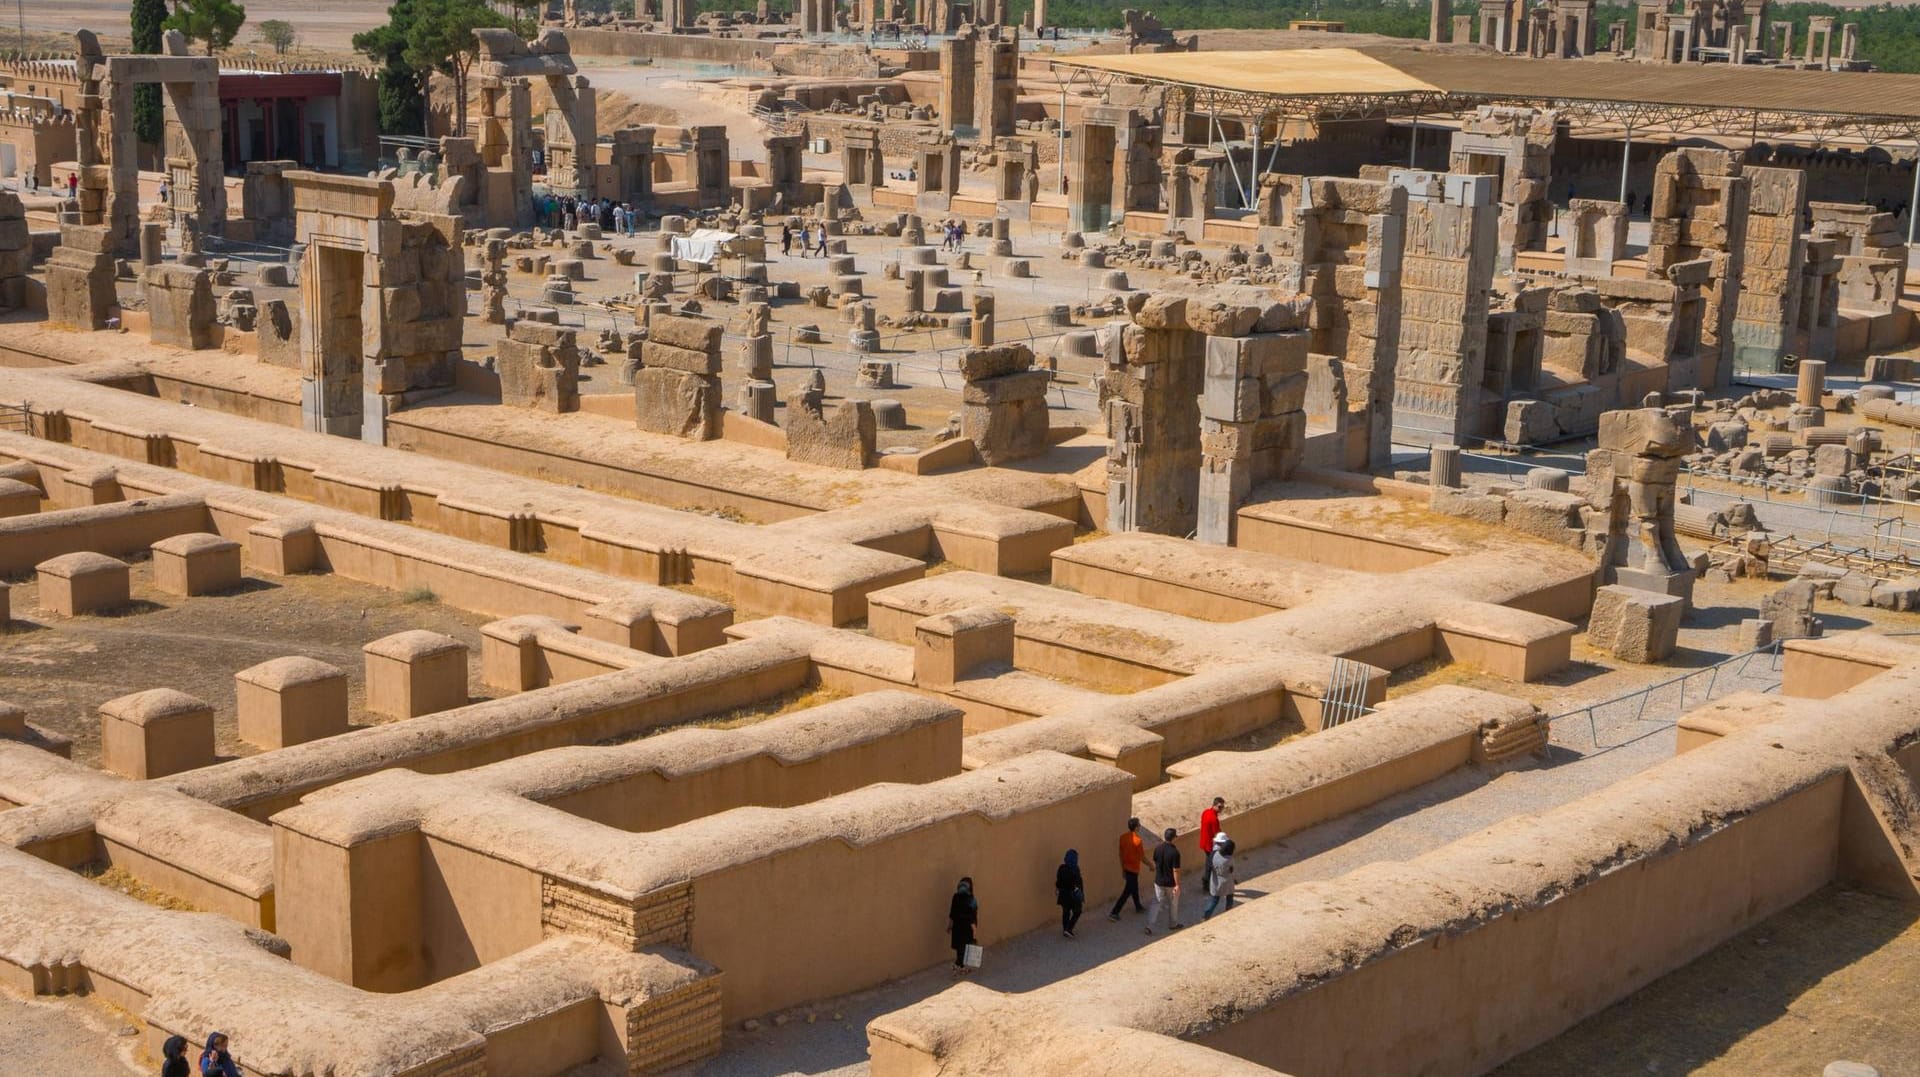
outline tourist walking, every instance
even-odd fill
[[[828,232],[823,221],[818,230],[816,253],[818,257],[824,258],[828,257]]]
[[[188,1041],[184,1036],[175,1035],[168,1038],[163,1045],[163,1061],[160,1071],[160,1077],[192,1077],[190,1064],[187,1059]]]
[[[949,919],[950,942],[955,954],[955,968],[964,973],[967,968],[965,959],[967,948],[975,944],[975,935],[979,914],[978,902],[973,893],[971,877],[962,877],[950,902]]]
[[[615,233],[623,236],[627,234],[627,217],[625,209],[617,204],[612,211],[612,220]]]
[[[1152,857],[1155,869],[1155,898],[1144,933],[1151,935],[1163,906],[1168,910],[1167,921],[1169,930],[1177,930],[1184,926],[1178,919],[1181,857],[1175,842],[1177,831],[1169,826],[1164,832],[1162,842],[1155,849]]]
[[[1139,833],[1140,821],[1138,817],[1128,819],[1126,832],[1119,838],[1119,858],[1124,880],[1123,891],[1113,906],[1108,917],[1110,921],[1118,921],[1120,912],[1130,898],[1137,913],[1145,911],[1139,892],[1139,875],[1145,859],[1144,843]]]
[[[1222,797],[1215,797],[1209,807],[1202,812],[1199,823],[1199,841],[1198,848],[1203,858],[1203,891],[1211,894],[1211,856],[1215,840],[1222,830],[1220,815],[1226,806]]]
[[[803,223],[798,235],[801,254],[803,258],[808,255],[810,246],[810,228]]]
[[[1075,929],[1083,911],[1085,898],[1083,877],[1079,866],[1077,850],[1068,849],[1056,872],[1056,900],[1062,911],[1062,929],[1064,937],[1071,939],[1075,937]]]
[[[70,173],[67,185],[69,198],[73,199],[77,198],[77,192],[78,180],[77,173]]]
[[[1203,914],[1203,920],[1209,919],[1224,904],[1224,909],[1231,910],[1234,900],[1236,870],[1233,860],[1234,844],[1224,832],[1215,837],[1215,848],[1210,857],[1210,897]]]
[[[216,1031],[209,1034],[203,1053],[200,1057],[199,1066],[201,1077],[243,1077],[228,1051],[228,1038],[224,1033]]]
[[[790,257],[793,237],[791,222],[782,222],[780,234],[781,249],[783,257]]]

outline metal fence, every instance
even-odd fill
[[[1712,700],[1739,691],[1775,692],[1781,687],[1782,643],[1777,641],[1767,647],[1737,655],[1706,667],[1693,670],[1635,691],[1550,716],[1549,723],[1585,717],[1595,748],[1603,749],[1617,748],[1675,725],[1683,714]],[[1601,728],[1626,730],[1625,738],[1611,743],[1601,741]]]
[[[1335,657],[1327,691],[1320,701],[1322,730],[1346,723],[1372,711],[1365,701],[1368,678],[1368,666],[1345,658]]]
[[[0,431],[12,432],[32,435],[32,417],[30,401],[17,404],[0,403]]]

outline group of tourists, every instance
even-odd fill
[[[828,236],[824,222],[801,222],[796,230],[792,220],[782,222],[780,236],[782,256],[792,256],[794,244],[797,237],[801,257],[817,256],[823,258],[828,256]]]
[[[224,1033],[215,1031],[209,1035],[199,1056],[197,1071],[187,1058],[189,1043],[185,1037],[177,1035],[169,1037],[163,1045],[163,1060],[159,1077],[193,1077],[196,1073],[201,1077],[242,1077],[240,1070],[228,1052],[228,1038]]]
[[[1118,859],[1124,885],[1107,918],[1116,923],[1130,901],[1135,912],[1148,914],[1144,932],[1151,936],[1164,908],[1167,931],[1183,929],[1179,916],[1182,858],[1176,843],[1177,828],[1167,827],[1149,857],[1139,818],[1130,818],[1118,844]],[[1221,816],[1227,807],[1224,798],[1215,797],[1199,818],[1198,838],[1203,857],[1201,885],[1208,898],[1202,920],[1233,907],[1236,887],[1235,843],[1222,831]],[[948,926],[955,968],[963,974],[980,965],[982,951],[976,941],[981,908],[970,877],[961,878],[950,902]],[[1077,850],[1068,849],[1056,869],[1054,884],[1063,937],[1073,939],[1084,908],[1085,888]],[[1153,901],[1150,908],[1141,901],[1140,878],[1150,859],[1153,872]]]
[[[607,198],[576,199],[570,196],[556,196],[550,193],[534,195],[534,208],[536,219],[541,226],[572,231],[584,223],[597,225],[616,235],[631,236],[638,234],[641,214],[628,203],[617,203]]]

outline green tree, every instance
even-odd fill
[[[245,8],[228,0],[180,0],[175,11],[164,23],[164,28],[180,30],[189,41],[203,41],[206,46],[206,54],[210,56],[230,46],[246,19]]]
[[[455,135],[465,136],[467,127],[466,109],[468,72],[479,50],[474,30],[503,26],[506,22],[483,0],[413,0],[413,20],[406,30],[403,57],[408,66],[423,74],[436,71],[453,79],[455,95]]]
[[[168,16],[166,0],[132,0],[130,16],[132,51],[141,54],[157,54],[161,50],[164,24]],[[163,136],[163,111],[160,85],[143,84],[135,87],[133,113],[136,136],[141,142],[158,143]]]
[[[293,25],[283,20],[264,20],[257,28],[260,39],[273,47],[278,55],[285,53],[297,40],[297,31]]]
[[[540,12],[545,5],[545,0],[490,0],[490,6],[505,17],[505,25],[523,38],[532,39],[539,31]]]
[[[419,135],[425,132],[423,75],[408,64],[405,58],[407,32],[413,21],[414,0],[396,0],[388,10],[389,20],[386,24],[355,35],[352,41],[353,48],[379,66],[377,91],[380,129],[383,133],[399,135]]]

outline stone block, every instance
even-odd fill
[[[133,780],[145,781],[211,765],[216,761],[213,707],[197,698],[172,689],[159,688],[127,695],[109,701],[98,708],[101,725],[101,766],[108,771]]]
[[[720,350],[724,333],[724,325],[715,320],[684,315],[663,314],[654,316],[648,323],[648,341],[692,351],[714,353]]]
[[[324,662],[302,656],[287,656],[262,663],[235,673],[239,737],[246,742],[268,751],[348,732],[348,676],[343,670]]]
[[[208,270],[175,264],[146,267],[144,280],[150,323],[150,336],[154,343],[191,350],[216,348],[216,306],[211,289],[211,274]]]
[[[1031,349],[1022,343],[969,348],[960,355],[959,370],[964,381],[972,382],[995,378],[1031,370],[1034,358]]]
[[[1833,599],[1848,605],[1859,607],[1873,606],[1873,598],[1877,582],[1873,576],[1860,572],[1849,572],[1833,583]]]
[[[1016,625],[1012,617],[992,607],[973,607],[924,618],[914,624],[914,683],[921,687],[950,687],[962,679],[981,672],[1012,668]]]
[[[128,606],[130,599],[129,567],[126,563],[98,553],[76,552],[53,558],[36,565],[41,607],[60,615],[71,616],[115,610]]]
[[[1737,630],[1737,646],[1744,653],[1771,647],[1773,640],[1773,622],[1762,618],[1748,618],[1742,620]]]
[[[721,404],[719,379],[680,370],[644,368],[635,372],[634,383],[637,425],[642,430],[696,440],[712,440],[719,436]]]
[[[994,405],[1044,398],[1052,376],[1045,370],[1032,370],[1003,376],[968,382],[963,388],[962,404]]]
[[[468,646],[450,637],[425,630],[411,630],[373,641],[363,648],[366,672],[366,708],[369,713],[395,718],[409,718],[462,706],[468,702]]]
[[[1597,590],[1587,632],[1589,644],[1622,660],[1639,663],[1659,662],[1670,656],[1676,647],[1680,624],[1687,606],[1686,600],[1676,596],[1610,584]]]
[[[721,373],[721,355],[717,352],[684,348],[648,338],[642,345],[641,358],[642,366],[648,368],[681,371],[704,376],[715,376]]]
[[[1920,609],[1920,581],[1909,579],[1905,580],[1880,582],[1873,589],[1871,597],[1872,605],[1877,608],[1906,612]]]
[[[155,587],[163,592],[183,596],[204,595],[238,587],[242,579],[240,543],[215,534],[182,534],[165,539],[151,546]]]
[[[865,401],[843,400],[831,410],[822,409],[815,393],[811,404],[803,397],[787,410],[787,458],[816,465],[852,469],[863,469],[871,465],[876,451],[877,423],[871,405]]]

